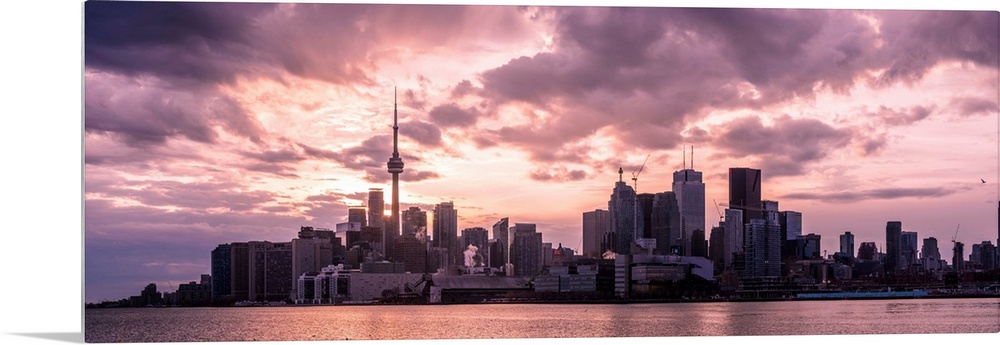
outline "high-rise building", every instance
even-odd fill
[[[406,271],[413,273],[423,273],[428,272],[427,261],[427,245],[414,237],[410,236],[402,236],[394,240],[394,250],[397,262],[402,262]]]
[[[366,213],[368,212],[364,207],[360,206],[353,206],[348,208],[348,222],[355,222],[360,224],[360,226],[368,226]]]
[[[402,229],[401,227],[403,237],[413,237],[422,232],[426,237],[427,217],[427,213],[418,207],[413,206],[406,210],[402,211]]]
[[[653,238],[652,225],[651,219],[653,210],[653,203],[655,195],[651,193],[642,193],[636,195],[639,210],[643,225],[641,231],[637,233],[638,237],[636,238]]]
[[[219,244],[211,253],[212,300],[217,301],[222,301],[232,293],[232,252],[230,244]]]
[[[487,257],[488,267],[490,267],[498,269],[505,266],[505,260],[504,255],[506,252],[503,247],[503,243],[497,239],[493,238],[495,239],[490,239],[489,244],[488,243],[489,248]]]
[[[583,256],[593,258],[600,258],[602,253],[601,248],[601,244],[604,234],[608,232],[610,228],[610,221],[609,212],[605,210],[597,209],[593,211],[583,213],[583,235],[582,244]]]
[[[298,277],[305,273],[313,272],[316,273],[320,272],[323,267],[333,264],[334,258],[333,244],[330,238],[318,237],[314,228],[302,226],[299,233],[299,238],[292,239],[291,243],[293,259],[292,264],[292,292],[296,293]]]
[[[709,258],[713,261],[716,271],[720,271],[724,268],[725,262],[725,247],[724,222],[720,222],[719,226],[712,227],[709,237]]]
[[[737,264],[742,262],[744,250],[744,232],[745,224],[742,223],[744,218],[743,214],[744,210],[729,208],[725,210],[724,233],[724,264],[726,268],[734,268],[739,269]]]
[[[458,258],[465,249],[459,250],[458,238],[458,231],[457,212],[452,201],[435,204],[433,222],[433,234],[436,246],[447,249],[449,256],[444,265],[448,266],[459,263]]]
[[[393,133],[393,150],[392,155],[387,163],[387,170],[392,176],[392,199],[391,204],[390,221],[384,227],[384,243],[390,244],[394,243],[394,239],[400,236],[400,219],[399,198],[400,194],[399,187],[399,174],[403,172],[404,164],[398,152],[398,113],[396,103],[395,90],[394,93]],[[391,257],[392,251],[387,251]],[[386,247],[391,248],[391,244]]]
[[[678,245],[682,246],[684,255],[691,255],[693,252],[691,242],[694,231],[701,231],[704,235],[706,227],[705,205],[705,185],[702,181],[702,173],[693,169],[693,147],[692,150],[692,161],[691,168],[687,168],[673,173],[673,177],[672,190],[676,197],[681,218],[680,225],[679,241]]]
[[[858,249],[857,256],[858,260],[870,261],[874,261],[876,258],[876,254],[878,251],[877,246],[875,242],[862,242]]]
[[[539,260],[542,267],[547,267],[551,266],[553,261],[554,255],[554,248],[552,243],[543,242],[541,247],[540,256]]]
[[[672,192],[664,192],[660,193],[656,193],[653,202],[651,222],[652,234],[656,241],[656,253],[660,255],[689,255],[683,252],[685,249],[680,241],[682,228],[682,218],[679,204],[676,198],[676,193]]]
[[[490,247],[490,267],[501,268],[510,262],[509,254],[511,241],[509,221],[506,217],[497,221],[492,227],[493,235],[493,239],[497,241],[496,245]]]
[[[920,258],[923,259],[940,260],[941,258],[938,243],[935,237],[928,237],[923,240],[923,244],[921,248],[920,254]]]
[[[952,269],[956,272],[964,272],[965,265],[963,256],[964,254],[964,243],[960,242],[954,242],[953,246]]]
[[[901,231],[900,240],[901,251],[900,252],[900,269],[906,269],[913,265],[918,264],[917,259],[918,237],[916,232],[905,231]]]
[[[762,219],[753,219],[745,226],[744,237],[744,265],[743,276],[748,277],[777,277],[781,275],[781,242],[778,206],[777,201],[763,201]]]
[[[802,235],[802,215],[800,212],[792,211],[781,211],[778,215],[781,234],[782,258],[789,258],[797,255],[798,237]]]
[[[291,296],[293,281],[292,277],[293,267],[293,254],[291,242],[251,241],[249,245],[249,283],[248,299],[254,301],[277,301],[286,299]]]
[[[743,210],[743,220],[740,222],[745,225],[749,223],[749,219],[761,219],[763,206],[761,203],[761,170],[749,168],[729,168],[729,208]]]
[[[383,228],[384,226],[384,194],[382,188],[370,188],[368,194],[368,226]]]
[[[620,177],[619,181],[615,183],[615,187],[608,203],[608,208],[610,216],[611,230],[614,234],[615,238],[615,245],[614,252],[618,254],[629,254],[633,244],[636,239],[641,237],[641,232],[644,227],[640,208],[636,194],[633,188],[627,185],[622,178],[623,171],[620,167],[619,172]]]
[[[489,239],[488,232],[485,228],[479,227],[474,227],[472,228],[467,228],[462,230],[462,236],[461,236],[463,244],[462,248],[464,253],[467,250],[474,250],[469,246],[474,246],[475,255],[471,258],[474,260],[479,260],[472,266],[486,266],[486,259],[488,256],[488,245]],[[469,263],[462,263],[467,267]],[[478,258],[474,257],[478,255]]]
[[[989,271],[995,270],[998,266],[997,247],[993,245],[991,241],[983,241],[978,245],[979,249],[978,257],[976,261],[981,265],[982,269]]]
[[[707,258],[708,256],[708,250],[707,243],[705,239],[705,232],[702,230],[696,230],[692,233],[691,240],[691,251],[688,256],[704,257]]]
[[[822,259],[821,244],[821,236],[816,234],[808,234],[806,235],[801,235],[796,238],[796,255],[798,259]]]
[[[901,267],[901,254],[902,250],[901,241],[902,226],[900,221],[888,221],[886,228],[886,240],[884,269],[887,275],[891,275]]]
[[[511,229],[513,236],[510,253],[515,276],[533,276],[541,271],[542,265],[542,234],[536,231],[536,224],[522,223],[517,223]]]
[[[849,231],[848,231],[841,235],[840,236],[840,241],[839,252],[851,258],[854,258],[855,254],[854,250],[855,246],[854,241],[854,235]]]

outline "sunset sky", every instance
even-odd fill
[[[253,240],[290,241],[302,225],[330,228],[346,220],[347,207],[366,203],[368,188],[385,188],[385,200],[392,200],[386,163],[392,152],[393,89],[398,89],[400,148],[406,170],[400,175],[401,207],[418,206],[430,214],[435,203],[454,201],[460,228],[489,227],[498,219],[537,224],[544,241],[580,250],[582,213],[606,206],[621,165],[627,181],[649,155],[638,181],[639,193],[670,191],[671,173],[682,168],[682,146],[694,146],[694,168],[705,173],[707,227],[719,224],[715,202],[726,202],[728,167],[761,168],[763,198],[778,201],[780,209],[803,212],[803,233],[821,234],[827,255],[836,252],[838,235],[851,230],[856,242],[885,243],[885,222],[897,220],[920,238],[937,237],[942,256],[951,261],[951,237],[966,244],[966,256],[974,243],[997,241],[1000,159],[998,50],[999,12],[477,6],[87,2],[84,7],[83,93],[85,302],[121,299],[154,281],[163,291],[210,273],[210,252],[217,244]]]

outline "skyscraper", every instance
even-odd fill
[[[673,179],[672,190],[676,196],[681,218],[680,223],[681,230],[679,234],[681,241],[678,245],[682,246],[684,255],[691,255],[692,251],[691,239],[694,231],[700,230],[704,235],[706,222],[705,215],[705,185],[702,181],[702,173],[693,169],[693,147],[692,149],[692,162],[691,167],[673,173]]]
[[[513,236],[511,247],[511,262],[514,267],[514,275],[519,276],[532,276],[538,273],[542,267],[542,234],[536,231],[536,224],[522,223],[517,223],[511,229]]]
[[[490,258],[495,258],[498,260],[491,260],[490,267],[499,268],[504,267],[504,265],[510,262],[509,254],[510,248],[511,238],[509,230],[509,220],[505,217],[497,221],[492,227],[493,233],[493,237],[497,242],[495,247],[499,249],[495,254],[491,246]]]
[[[604,235],[610,229],[610,223],[609,212],[605,210],[597,209],[593,211],[583,213],[583,224],[582,255],[586,257],[597,258],[601,258],[601,242]]]
[[[781,249],[780,226],[778,220],[778,203],[774,201],[763,201],[763,208],[762,219],[751,219],[745,228],[744,237],[744,277],[778,277],[781,273]]]
[[[368,194],[368,226],[382,228],[384,227],[384,194],[382,188],[370,188]]]
[[[619,181],[615,183],[615,187],[608,203],[608,207],[611,223],[611,230],[614,234],[616,242],[614,252],[618,254],[629,254],[635,239],[640,238],[643,227],[641,213],[636,194],[633,188],[627,185],[622,179],[623,170],[619,168]]]
[[[851,258],[855,258],[854,247],[855,249],[854,239],[854,235],[849,231],[848,231],[841,235],[840,234],[840,239],[839,252]]]
[[[417,233],[424,232],[424,236],[426,236],[427,218],[427,214],[418,207],[413,206],[406,210],[402,211],[402,226],[401,228],[403,237],[414,237]]]
[[[900,269],[906,269],[913,265],[917,264],[918,232],[901,231],[900,242],[901,251],[900,252]]]
[[[461,236],[463,244],[461,249],[463,253],[468,250],[470,245],[474,246],[476,253],[479,257],[479,262],[476,264],[486,265],[486,261],[488,249],[488,244],[489,240],[488,235],[488,231],[482,227],[474,227],[472,228],[467,228],[462,230],[462,234]]]
[[[935,237],[928,237],[923,240],[923,244],[921,248],[920,254],[920,258],[923,259],[940,260],[941,258],[938,243]]]
[[[792,211],[782,211],[778,213],[781,236],[782,255],[781,253],[782,259],[796,256],[797,241],[798,237],[802,235],[802,215],[800,212]]]
[[[862,260],[871,261],[876,259],[877,247],[876,242],[862,242],[858,249],[857,255],[857,259]]]
[[[889,276],[899,269],[901,262],[900,260],[902,248],[901,243],[901,237],[902,227],[900,221],[888,221],[886,228],[886,240],[884,270]]]
[[[720,222],[719,226],[713,227],[709,235],[709,258],[713,261],[716,272],[720,272],[725,266],[725,253],[724,249],[725,247],[724,222]]]
[[[638,238],[654,238],[651,227],[652,223],[651,221],[653,202],[656,195],[649,193],[642,193],[636,195],[639,210],[643,225],[641,231],[637,232]]]
[[[749,168],[729,168],[729,208],[744,210],[742,224],[748,224],[750,219],[762,219],[761,212],[763,208],[761,202],[761,170]]]
[[[433,233],[436,246],[447,250],[448,254],[448,259],[445,265],[451,265],[457,263],[457,259],[464,249],[459,250],[457,240],[458,235],[457,212],[453,203],[449,201],[435,205],[433,221]]]
[[[687,253],[683,253],[684,249],[680,242],[682,228],[680,208],[674,192],[663,192],[655,194],[653,202],[651,222],[652,234],[656,241],[656,250],[657,254],[664,255],[672,254],[677,255],[683,254],[688,255]]]
[[[395,91],[394,92],[393,137],[393,150],[391,158],[387,162],[388,171],[392,176],[392,193],[391,216],[389,224],[387,224],[385,229],[386,239],[385,243],[392,243],[392,240],[399,236],[400,214],[399,205],[399,174],[403,172],[404,163],[399,155],[398,148],[398,113],[397,109]]]
[[[742,262],[742,257],[744,250],[744,230],[745,224],[743,223],[744,215],[743,217],[744,210],[729,208],[725,210],[724,233],[723,237],[724,239],[724,263],[726,268],[739,268],[737,263]]]
[[[367,211],[363,206],[353,206],[348,208],[348,222],[355,222],[360,224],[360,226],[368,226],[367,219],[366,215]]]
[[[293,261],[292,246],[290,242],[282,242],[274,243],[266,241],[254,241],[249,243],[249,283],[248,299],[255,301],[277,301],[289,298],[292,291],[293,279]]]
[[[963,256],[964,254],[964,243],[960,242],[953,242],[953,249],[952,266],[954,271],[959,273],[964,272],[964,267],[965,265]]]

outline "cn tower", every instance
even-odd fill
[[[398,153],[398,114],[396,102],[396,92],[394,88],[394,108],[393,131],[393,150],[392,155],[387,164],[388,172],[392,174],[392,193],[391,220],[390,224],[386,224],[386,228],[383,234],[385,235],[383,242],[387,246],[391,245],[385,241],[390,240],[398,236],[399,223],[400,219],[399,208],[399,174],[403,172],[404,164]],[[385,236],[391,230],[393,236]]]

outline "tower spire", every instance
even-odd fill
[[[692,148],[691,163],[691,168],[693,171],[694,167],[694,147],[692,144]]]
[[[393,131],[393,158],[399,157],[398,150],[398,118],[397,95],[397,90],[394,86],[394,108]]]
[[[397,90],[394,86],[394,101],[393,126],[393,150],[392,155],[387,164],[388,171],[392,176],[392,188],[391,221],[385,225],[383,233],[383,243],[386,247],[386,252],[389,252],[388,248],[392,248],[388,245],[399,235],[400,216],[399,211],[399,174],[403,172],[404,165],[398,151],[398,117],[397,94]]]
[[[682,163],[682,170],[686,170],[687,168],[686,164],[687,162],[686,150],[686,146],[682,145],[683,156]]]

